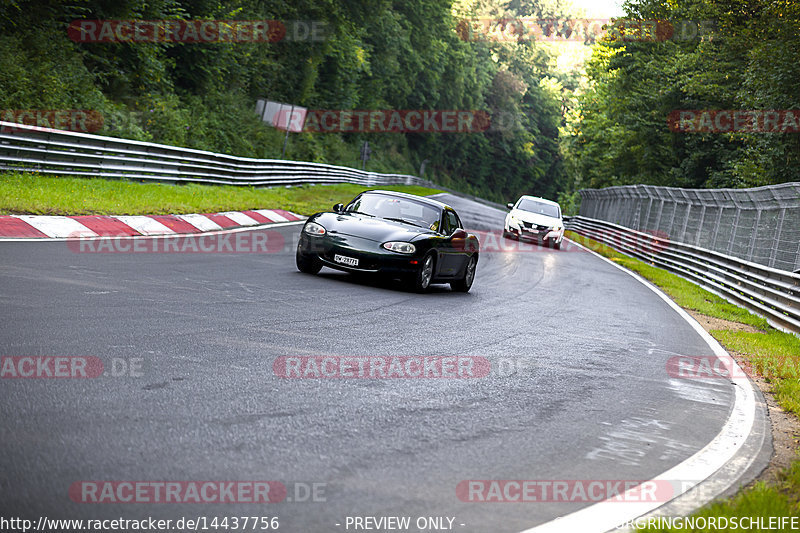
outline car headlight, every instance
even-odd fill
[[[313,222],[309,222],[304,225],[303,232],[312,235],[321,236],[325,234],[326,232],[325,228],[319,224]]]
[[[388,250],[400,253],[407,254],[412,254],[416,251],[416,247],[412,244],[407,242],[396,242],[387,242],[382,245],[382,247]]]

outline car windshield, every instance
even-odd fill
[[[347,207],[347,211],[361,213],[381,218],[405,222],[417,226],[433,229],[437,226],[440,218],[440,210],[430,205],[404,198],[394,196],[378,194],[363,194]]]
[[[554,205],[531,199],[523,198],[519,202],[515,209],[517,209],[550,217],[557,218],[560,216],[558,207]]]

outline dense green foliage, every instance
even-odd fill
[[[800,133],[672,132],[667,125],[667,117],[673,110],[775,110],[800,109],[800,4],[794,0],[630,0],[625,7],[631,19],[670,21],[677,27],[681,20],[704,21],[709,31],[699,30],[696,39],[607,39],[596,45],[587,68],[588,88],[581,97],[563,144],[572,189],[638,183],[690,187],[745,187],[800,180]]]
[[[258,97],[319,109],[478,110],[489,112],[494,125],[484,133],[292,133],[286,158],[358,166],[360,147],[365,140],[372,146],[371,170],[420,174],[444,185],[503,201],[525,192],[559,198],[568,213],[575,209],[577,188],[639,183],[692,187],[742,187],[800,180],[800,133],[690,133],[670,131],[666,117],[682,109],[760,110],[800,109],[800,4],[791,0],[630,0],[625,6],[630,19],[670,21],[678,31],[680,21],[708,21],[714,29],[689,39],[604,39],[594,46],[584,87],[578,89],[582,72],[558,72],[552,47],[529,40],[502,42],[463,40],[463,18],[569,17],[571,11],[559,0],[421,0],[417,1],[273,0],[13,0],[0,5],[0,109],[91,109],[103,113],[105,134],[255,157],[280,157],[284,134],[261,123],[253,112]],[[75,19],[186,19],[316,21],[323,26],[325,39],[301,41],[286,39],[273,43],[77,43],[69,39],[66,26]]]
[[[319,109],[380,109],[483,110],[495,117],[515,117],[513,128],[493,128],[483,133],[292,133],[286,158],[358,166],[361,143],[367,139],[374,150],[368,169],[417,174],[424,161],[426,179],[504,201],[524,192],[554,197],[564,183],[558,137],[562,123],[561,84],[553,70],[554,61],[546,48],[531,42],[467,42],[456,32],[459,19],[468,16],[564,16],[563,7],[524,0],[509,2],[469,2],[453,7],[453,0],[293,0],[13,0],[0,6],[0,109],[93,109],[105,116],[103,134],[255,157],[280,157],[284,134],[261,123],[253,112],[258,97]],[[67,25],[75,19],[186,19],[312,21],[324,23],[326,39],[315,41],[281,41],[273,43],[78,43],[68,39]]]

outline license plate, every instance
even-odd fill
[[[354,258],[341,255],[335,253],[334,258],[335,262],[355,267],[358,266],[359,260],[358,258]]]

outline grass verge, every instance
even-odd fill
[[[618,252],[608,246],[568,230],[565,235],[572,240],[637,273],[658,287],[683,308],[711,317],[754,327],[757,331],[748,331],[737,328],[713,329],[709,332],[728,350],[738,352],[746,358],[750,371],[764,378],[771,386],[771,392],[780,407],[796,416],[800,414],[800,337],[773,329],[765,320],[674,274]],[[800,516],[800,457],[780,473],[774,483],[757,482],[731,498],[714,502],[693,515],[697,517],[725,517],[729,518],[759,517]],[[669,529],[647,527],[642,531],[664,531],[699,532],[729,530],[716,527]]]
[[[267,208],[279,208],[306,215],[331,209],[335,203],[347,202],[364,189],[386,189],[420,195],[434,194],[442,191],[425,187],[400,185],[368,188],[350,184],[263,188],[216,185],[187,184],[181,185],[108,179],[48,176],[31,173],[0,173],[0,214],[79,215],[136,215],[206,213]]]

